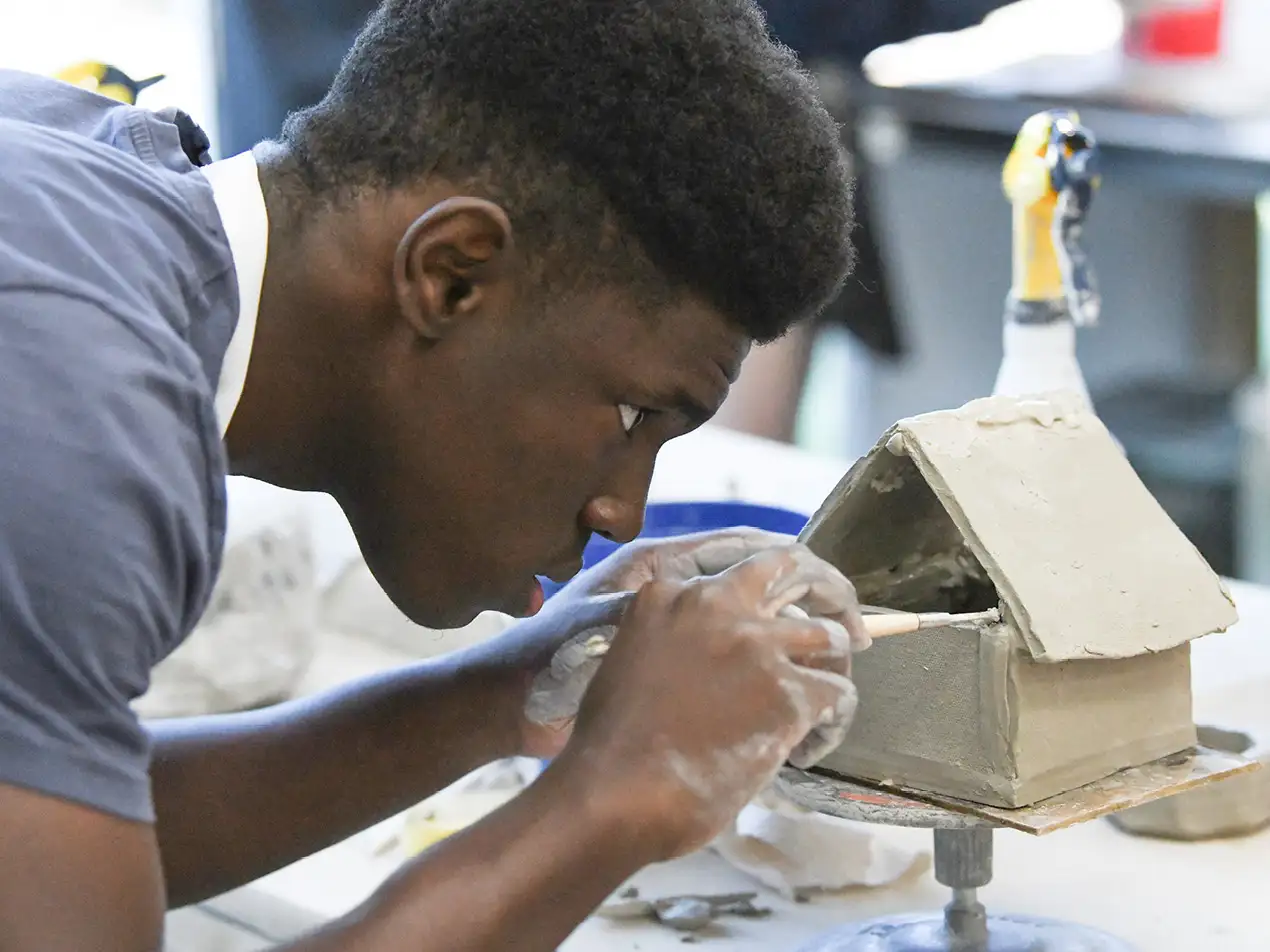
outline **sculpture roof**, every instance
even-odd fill
[[[1121,658],[1166,650],[1233,624],[1238,616],[1219,578],[1145,487],[1102,422],[1072,397],[1057,393],[1039,399],[990,398],[900,421],[845,477],[802,534],[812,549],[826,555],[857,583],[863,601],[912,610],[976,610],[989,607],[993,588],[1007,619],[1035,659],[1054,662],[1086,658]]]

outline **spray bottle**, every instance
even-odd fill
[[[1023,125],[1003,168],[1003,188],[1013,208],[1013,242],[1012,285],[1006,301],[1003,356],[993,395],[1024,396],[1056,391],[1072,391],[1092,407],[1088,390],[1076,356],[1076,328],[1096,324],[1101,306],[1094,275],[1082,243],[1083,225],[1100,179],[1097,145],[1091,133],[1080,125],[1075,111],[1055,110],[1034,115]]]

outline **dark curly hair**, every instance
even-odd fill
[[[851,266],[851,184],[838,127],[815,97],[814,84],[791,51],[770,39],[761,10],[750,0],[387,0],[369,19],[320,104],[290,116],[281,134],[308,192],[330,202],[365,189],[394,187],[433,174],[467,187],[475,185],[508,210],[522,246],[557,280],[618,282],[656,294],[682,290],[698,293],[759,341],[774,339],[796,321],[813,315],[835,295]]]

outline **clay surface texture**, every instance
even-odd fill
[[[848,473],[803,531],[803,541],[856,582],[861,603],[908,611],[977,612],[999,607],[1001,622],[943,627],[880,641],[853,661],[861,705],[847,741],[823,763],[837,772],[1003,807],[1025,806],[1196,744],[1191,711],[1189,641],[1228,628],[1238,616],[1219,578],[1144,487],[1102,423],[1072,395],[1057,394],[1039,398],[991,398],[899,422]]]

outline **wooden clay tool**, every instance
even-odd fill
[[[866,614],[863,619],[865,628],[870,637],[875,639],[914,632],[919,630],[959,624],[968,624],[982,622],[1000,622],[1000,613],[997,608],[982,612],[957,614],[937,612],[924,613],[890,612],[875,614]]]
[[[864,626],[870,638],[875,639],[910,633],[921,630],[959,624],[969,624],[981,622],[1000,622],[1000,610],[995,608],[982,612],[955,614],[939,612],[917,613],[872,609],[878,614],[867,614],[863,616]],[[608,639],[603,635],[594,635],[584,643],[585,656],[589,658],[597,658],[606,655],[610,646]],[[806,613],[794,606],[788,606],[780,613],[792,617],[807,617]],[[864,606],[866,611],[870,610],[870,606]]]

